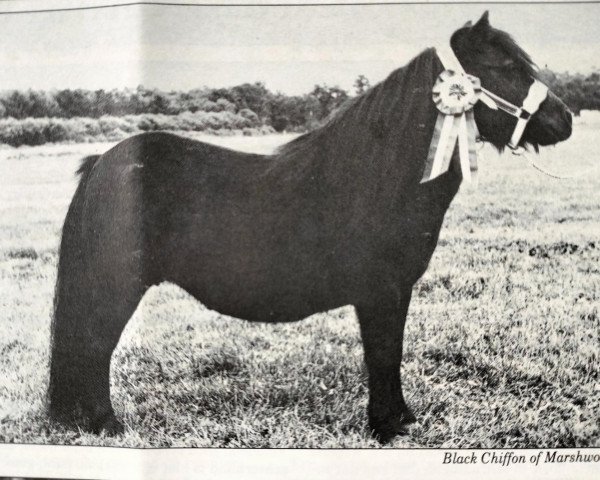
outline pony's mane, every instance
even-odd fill
[[[402,105],[402,111],[407,112],[398,120],[409,124],[409,112],[415,108],[427,108],[428,104],[415,95],[416,89],[432,81],[435,77],[438,59],[434,49],[430,48],[415,57],[406,65],[392,72],[386,79],[360,95],[348,100],[321,126],[314,130],[300,136],[277,149],[274,155],[282,157],[304,157],[322,147],[327,140],[332,138],[332,133],[336,131],[343,135],[346,141],[352,143],[354,148],[361,148],[363,144],[371,141],[389,125],[390,117],[397,109],[398,104]],[[430,92],[426,88],[423,92]],[[339,144],[340,149],[344,146]]]

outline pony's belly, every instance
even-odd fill
[[[316,263],[300,267],[297,262],[277,256],[271,257],[269,262],[263,263],[209,255],[189,258],[183,261],[183,255],[164,279],[181,287],[209,308],[227,315],[251,321],[272,322],[294,322],[305,318],[315,313],[343,306],[343,282],[332,282],[326,269]]]
[[[255,290],[245,292],[238,289],[222,289],[218,291],[214,289],[198,288],[180,285],[183,288],[208,308],[229,316],[255,322],[278,323],[286,323],[299,321],[313,314],[339,307],[344,305],[334,302],[333,300],[316,302],[314,297],[309,298],[309,295],[303,295],[300,291],[294,292]]]

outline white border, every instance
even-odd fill
[[[0,445],[0,475],[23,477],[148,480],[189,479],[258,479],[279,480],[283,478],[293,480],[359,479],[364,480],[389,479],[442,478],[446,480],[461,480],[468,478],[495,480],[510,478],[556,480],[598,479],[600,475],[600,463],[543,463],[546,453],[556,451],[551,449],[495,450],[398,450],[392,449],[370,450],[334,450],[186,449],[136,449],[104,447],[16,445]],[[507,465],[480,462],[486,452],[488,460],[493,452],[498,456],[509,452],[527,457],[527,464]],[[464,457],[474,455],[479,461],[475,464],[443,464],[446,453],[456,453]],[[588,449],[557,449],[559,455],[591,454],[600,456],[600,448]],[[537,466],[529,461],[539,455],[542,460]]]

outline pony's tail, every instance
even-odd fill
[[[86,314],[84,297],[92,294],[87,288],[89,278],[86,263],[85,247],[86,243],[82,233],[82,212],[84,207],[85,191],[92,170],[100,155],[92,155],[84,158],[77,172],[80,176],[79,184],[69,207],[63,227],[59,253],[58,270],[55,292],[53,316],[51,326],[51,347],[50,372],[47,401],[48,413],[52,419],[62,421],[76,417],[78,400],[76,392],[78,385],[77,373],[70,366],[67,359],[73,355],[73,349],[77,350],[77,332],[83,328],[78,323],[85,320],[81,317]]]

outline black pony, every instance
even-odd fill
[[[87,157],[80,168],[81,179],[69,209],[62,233],[52,333],[49,409],[52,418],[93,430],[120,431],[111,403],[109,385],[110,359],[126,324],[149,287],[166,281],[175,283],[208,306],[222,313],[252,321],[292,322],[317,312],[352,304],[358,314],[369,378],[369,425],[374,434],[385,442],[416,420],[403,399],[400,374],[404,325],[413,285],[425,271],[435,247],[443,218],[462,181],[457,167],[427,183],[420,184],[437,114],[431,98],[432,85],[443,68],[434,49],[428,49],[363,95],[355,99],[326,125],[294,140],[269,156],[242,153],[165,133],[148,133],[125,140],[101,156]],[[528,55],[505,33],[491,27],[486,14],[472,27],[470,23],[453,34],[450,44],[467,72],[480,78],[483,87],[520,106],[536,73]],[[527,126],[522,144],[549,145],[570,137],[572,117],[563,103],[551,93]],[[501,150],[509,141],[516,119],[479,102],[474,113],[481,137]]]

